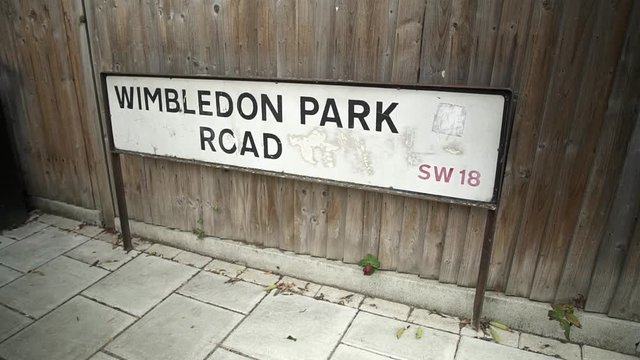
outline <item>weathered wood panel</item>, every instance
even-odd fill
[[[548,193],[558,184],[558,171],[545,171],[551,166],[560,169],[564,152],[571,126],[571,121],[574,117],[585,64],[588,56],[589,42],[597,17],[598,6],[595,1],[568,1],[562,3],[563,9],[562,25],[559,33],[557,45],[554,51],[554,75],[547,91],[538,145],[529,185],[516,248],[506,290],[507,294],[528,297],[530,293],[538,258],[540,254],[540,248],[549,216],[554,204],[554,196]],[[568,120],[556,121],[561,117]]]
[[[0,21],[5,29],[0,52],[2,77],[11,78],[12,85],[7,93],[0,94],[2,100],[10,112],[8,118],[14,137],[28,193],[34,195],[89,208],[103,209],[103,217],[109,223],[114,215],[107,173],[106,160],[102,147],[101,131],[95,110],[95,97],[81,1],[71,0],[52,2],[27,2],[6,0],[0,3]]]
[[[590,75],[581,81],[575,113],[571,129],[564,143],[564,151],[561,168],[557,174],[559,179],[555,187],[554,205],[551,211],[541,246],[530,298],[542,301],[553,301],[556,293],[566,255],[578,217],[599,137],[602,132],[593,130],[602,128],[608,99],[612,86],[616,67],[622,47],[632,3],[628,1],[621,1],[616,4],[601,2],[595,10],[598,15],[591,37],[589,51],[583,72]]]
[[[633,269],[626,273],[623,282],[627,282],[627,287],[618,290],[621,297],[626,291],[630,291],[629,287],[634,287],[634,270],[637,274],[638,269],[633,259],[638,255],[628,251],[630,246],[635,249],[635,244],[631,243],[634,229],[640,213],[640,115],[637,115],[636,122],[630,141],[625,162],[614,200],[611,208],[605,229],[605,234],[600,244],[597,258],[591,281],[590,290],[587,297],[586,309],[590,311],[601,312],[607,311],[615,294],[616,287],[623,269],[625,258],[629,260]],[[613,312],[623,310],[618,306]]]
[[[633,236],[634,221],[622,219],[621,200],[613,201],[616,189],[629,188],[628,174],[618,179],[625,157],[630,132],[638,104],[640,65],[638,58],[640,5],[629,0],[605,1],[423,0],[258,0],[163,0],[159,2],[102,0],[85,2],[89,41],[83,37],[82,4],[79,0],[37,3],[0,0],[3,21],[0,28],[13,35],[0,39],[3,80],[14,74],[20,81],[19,99],[11,111],[16,121],[13,127],[30,194],[103,209],[111,203],[99,125],[90,98],[88,44],[95,64],[94,81],[101,71],[343,80],[512,87],[518,99],[489,278],[489,288],[544,301],[567,301],[579,294],[587,294],[588,309],[637,320],[637,303],[625,299],[637,295],[637,229]],[[133,156],[123,156],[125,188],[133,219],[353,263],[369,252],[380,257],[382,267],[464,286],[475,285],[486,211],[377,193]],[[617,245],[630,249],[624,257]]]

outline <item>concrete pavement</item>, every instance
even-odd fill
[[[636,357],[517,332],[498,331],[498,339],[477,333],[467,326],[460,329],[458,318],[392,302],[230,263],[163,245],[137,240],[135,250],[128,253],[112,245],[118,237],[99,228],[61,217],[43,214],[19,228],[3,232],[0,238],[0,358],[8,360],[19,359],[197,359],[201,360],[282,359],[441,359],[445,360],[504,359],[628,360]]]

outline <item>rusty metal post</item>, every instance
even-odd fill
[[[477,281],[473,309],[472,324],[475,329],[479,329],[480,319],[483,307],[487,281],[488,280],[489,268],[492,250],[495,229],[497,209],[488,211],[484,234],[482,250]]]
[[[113,152],[112,155],[112,161],[113,173],[117,204],[121,227],[121,231],[124,250],[128,252],[133,249],[131,238],[129,223],[128,212],[126,202],[120,157],[120,154]]]

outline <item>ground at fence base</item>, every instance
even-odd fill
[[[135,239],[135,250],[127,253],[114,245],[118,235],[73,220],[44,214],[19,228],[3,232],[0,240],[0,358],[9,359],[190,359],[371,359],[512,359],[539,360],[559,358],[570,360],[591,359],[634,359],[634,357],[518,332],[496,331],[499,341],[468,327],[459,328],[460,319],[432,311],[265,271],[160,244]]]

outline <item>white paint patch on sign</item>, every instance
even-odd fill
[[[489,203],[493,202],[505,99],[502,94],[389,88],[348,85],[308,84],[283,82],[106,75],[106,84],[115,149],[121,150],[336,181],[346,183]]]

